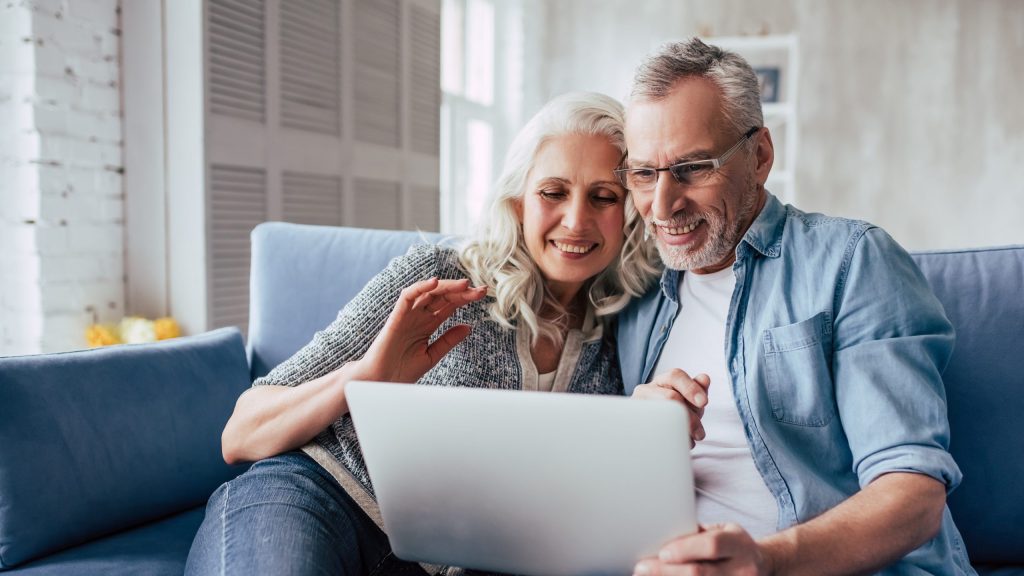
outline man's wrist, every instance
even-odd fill
[[[767,576],[782,576],[790,573],[791,561],[795,554],[796,544],[793,538],[792,529],[782,531],[757,541],[763,562],[763,573]]]

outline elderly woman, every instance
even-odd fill
[[[223,433],[223,453],[228,462],[257,461],[248,472],[220,487],[213,495],[188,559],[187,573],[348,574],[422,574],[424,568],[392,557],[346,404],[345,383],[354,380],[400,381],[420,384],[607,394],[621,394],[622,385],[607,319],[648,288],[657,276],[656,257],[643,241],[643,223],[614,173],[624,155],[622,106],[600,94],[578,93],[555,98],[528,122],[512,143],[489,215],[477,237],[460,249],[421,244],[395,260],[369,283],[314,340],[242,395]]]

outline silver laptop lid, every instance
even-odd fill
[[[643,401],[617,397],[356,382],[348,384],[346,395],[385,526],[395,555],[406,560],[512,573],[550,575],[630,574],[638,559],[656,554],[661,544],[677,536],[695,531],[693,478],[690,466],[687,415],[683,407],[673,402]]]

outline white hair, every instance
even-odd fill
[[[539,338],[546,338],[559,345],[563,342],[563,331],[567,327],[568,313],[547,288],[540,271],[527,250],[516,208],[525,194],[526,181],[539,149],[551,138],[563,135],[603,135],[625,155],[622,105],[612,98],[598,93],[575,92],[559,96],[547,103],[518,133],[508,151],[485,217],[475,238],[461,251],[460,262],[475,284],[488,286],[495,301],[489,305],[489,314],[498,324],[507,327],[528,330],[531,342],[535,344]],[[643,294],[660,273],[656,252],[643,238],[643,221],[627,193],[623,231],[625,239],[620,253],[610,265],[586,284],[587,304],[598,317],[611,315],[623,309],[632,298]],[[556,311],[556,318],[542,318],[539,313],[544,308]]]
[[[764,126],[758,79],[748,62],[737,54],[705,43],[696,37],[688,40],[664,44],[638,67],[634,77],[631,98],[651,100],[656,101],[667,97],[678,81],[688,77],[703,77],[713,82],[719,89],[722,95],[722,114],[740,135],[752,128]]]

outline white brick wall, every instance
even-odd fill
[[[84,331],[95,315],[101,321],[113,322],[124,316],[124,225],[123,158],[119,74],[120,0],[4,0],[0,5],[0,355],[66,350],[84,347]]]

